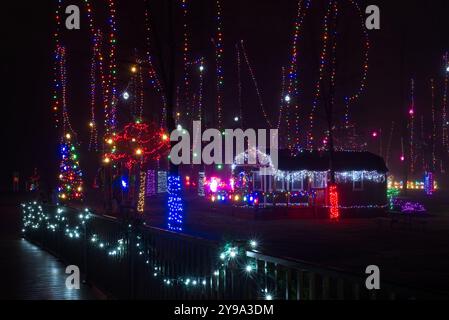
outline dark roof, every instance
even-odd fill
[[[375,171],[387,173],[388,169],[383,158],[374,154],[367,152],[334,152],[334,169],[339,172],[344,171]],[[304,170],[311,171],[325,171],[329,170],[329,152],[305,151],[295,156],[291,156],[290,151],[280,150],[279,153],[279,169],[283,171],[300,171]]]

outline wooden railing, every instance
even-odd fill
[[[42,206],[43,217],[38,228],[24,228],[24,237],[47,250],[68,264],[80,267],[85,281],[92,283],[112,298],[119,299],[192,299],[217,300],[221,299],[244,300],[270,299],[289,300],[312,300],[407,299],[417,299],[438,298],[438,296],[384,284],[379,291],[366,291],[364,276],[358,276],[303,262],[278,258],[262,254],[250,249],[242,242],[235,242],[232,246],[236,251],[229,257],[219,243],[142,225],[134,220],[121,221],[95,215],[64,207]],[[24,216],[28,214],[24,206]],[[54,220],[57,215],[60,219]]]

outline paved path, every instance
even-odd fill
[[[24,240],[20,238],[20,210],[14,199],[6,199],[0,196],[0,300],[6,299],[19,300],[89,300],[101,297],[87,286],[83,286],[80,290],[68,290],[65,286],[65,266],[53,256]]]

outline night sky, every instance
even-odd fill
[[[2,83],[1,102],[2,161],[0,189],[10,189],[12,172],[20,170],[22,177],[31,175],[33,167],[38,167],[47,185],[54,183],[58,164],[58,132],[54,127],[51,103],[53,74],[52,69],[54,45],[53,41],[55,0],[10,1],[1,5],[1,30],[2,36],[1,63]],[[416,1],[376,1],[360,2],[363,8],[370,4],[377,4],[381,9],[381,31],[370,31],[372,46],[367,90],[360,101],[352,107],[352,115],[361,131],[368,132],[381,128],[388,133],[392,121],[396,121],[398,129],[395,136],[392,157],[399,160],[400,135],[404,128],[410,77],[415,78],[418,118],[422,114],[430,122],[430,93],[429,82],[432,77],[437,81],[437,108],[440,108],[441,80],[444,72],[442,56],[449,47],[449,18],[449,4],[448,0]],[[296,0],[223,0],[225,49],[225,114],[230,122],[238,110],[236,97],[237,85],[235,43],[243,39],[262,92],[265,105],[273,119],[277,118],[281,86],[281,68],[289,64],[293,22],[296,12]],[[86,20],[83,16],[81,31],[64,32],[63,41],[68,46],[69,107],[74,126],[84,147],[88,137],[90,40]],[[214,0],[193,0],[190,25],[192,36],[192,57],[206,57],[206,75],[205,100],[206,109],[214,103],[214,50],[211,40],[214,34]],[[362,35],[358,16],[353,11],[342,9],[339,29],[341,45],[339,60],[341,78],[336,86],[342,90],[354,88],[359,80],[362,58]],[[144,52],[143,1],[118,1],[119,57],[122,77],[119,84],[127,82],[126,62],[132,59],[135,47],[139,52]],[[306,22],[299,57],[304,92],[309,92],[316,81],[324,0],[316,0]],[[257,127],[265,126],[248,71],[244,68],[243,75],[245,118],[249,118],[247,126]],[[155,94],[148,93],[146,114],[151,115],[151,109],[158,101]],[[161,0],[155,0],[153,14],[157,26],[162,20],[158,14]],[[179,17],[176,17],[177,43],[181,49],[182,41]],[[91,1],[98,10],[105,1]],[[399,166],[394,161],[390,167],[393,171]],[[82,1],[72,1],[68,4],[82,5]],[[178,67],[178,77],[182,69]]]

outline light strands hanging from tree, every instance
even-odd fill
[[[60,44],[61,20],[62,0],[58,0],[57,7],[55,13],[55,18],[56,26],[54,34],[53,33],[55,44],[55,52],[54,54],[55,58],[55,62],[53,70],[54,70],[54,91],[52,99],[52,110],[54,115],[55,123],[56,128],[58,128],[60,124],[60,114],[59,114],[61,106],[61,87],[60,70],[59,72],[61,55],[60,54]]]
[[[159,77],[154,66],[153,59],[151,52],[152,47],[151,42],[151,30],[152,32],[151,23],[150,0],[145,0],[145,22],[146,44],[146,57],[149,67],[149,74],[150,82],[155,90],[159,95],[161,99],[162,105],[162,111],[160,119],[160,127],[166,127],[167,111],[167,105],[166,96],[162,85]]]
[[[77,137],[71,126],[68,111],[66,94],[67,96],[66,87],[67,80],[66,59],[66,50],[64,47],[60,46],[57,53],[59,57],[59,65],[61,96],[60,98],[62,110],[62,135],[60,151],[61,159],[59,178],[58,196],[61,201],[82,200],[83,196],[83,186],[82,173],[79,162],[79,155],[77,154],[75,138]]]
[[[309,126],[307,134],[307,149],[312,150],[314,146],[314,138],[313,134],[314,126],[314,119],[316,110],[318,106],[321,95],[324,77],[326,67],[326,63],[328,56],[329,48],[329,20],[331,19],[331,15],[333,11],[333,6],[334,0],[329,0],[328,7],[324,19],[323,25],[322,46],[320,57],[319,76],[315,88],[315,92],[312,104],[312,108],[309,117]]]
[[[346,105],[345,113],[345,117],[344,121],[347,128],[349,127],[350,117],[349,118],[350,109],[350,105],[358,100],[362,94],[366,87],[369,70],[369,64],[370,46],[371,48],[369,35],[366,26],[366,17],[360,6],[357,2],[353,0],[349,0],[350,3],[354,5],[360,17],[361,25],[361,29],[363,33],[365,39],[364,50],[364,55],[363,70],[361,79],[360,84],[358,88],[353,95],[345,97],[345,107]]]
[[[409,119],[410,141],[409,140],[410,150],[410,169],[411,173],[414,173],[415,169],[415,115],[415,111],[416,113],[415,106],[415,84],[414,79],[411,79],[410,98]]]
[[[299,38],[300,38],[303,22],[312,0],[306,0],[303,8],[304,0],[298,0],[297,13],[294,23],[294,29],[292,42],[291,61],[288,76],[288,86],[287,95],[283,99],[282,107],[280,111],[280,117],[282,117],[282,113],[285,113],[286,131],[286,142],[287,146],[292,152],[296,149],[292,140],[292,134],[296,135],[296,140],[300,134],[300,129],[298,125],[293,132],[291,123],[293,116],[296,124],[300,125],[296,121],[297,117],[299,117],[299,91],[298,68]]]
[[[216,92],[217,98],[216,102],[217,114],[217,124],[220,131],[223,129],[223,99],[224,77],[224,68],[223,64],[224,52],[224,42],[222,14],[222,0],[216,0],[216,35],[214,41],[215,46],[216,64]]]
[[[105,108],[106,110],[106,131],[108,135],[114,132],[117,126],[117,118],[116,116],[118,99],[117,90],[117,78],[118,74],[117,65],[116,59],[117,59],[116,53],[117,43],[116,32],[117,34],[116,19],[116,8],[114,0],[108,0],[109,15],[108,19],[109,27],[109,45],[108,64],[107,88],[106,93],[108,97],[106,100]]]
[[[192,113],[191,89],[190,78],[190,42],[188,22],[189,9],[188,4],[188,0],[180,0],[181,7],[183,16],[183,36],[184,40],[183,45],[183,64],[184,68],[183,83],[183,105],[185,115],[188,119],[189,115],[193,116]],[[187,118],[188,124],[190,122]]]
[[[442,144],[445,152],[449,152],[449,130],[448,107],[448,101],[449,79],[449,53],[446,52],[443,59],[444,63],[445,74],[444,79],[444,85],[442,103]]]
[[[89,151],[98,151],[98,125],[96,121],[96,113],[95,109],[96,105],[96,100],[98,88],[97,82],[97,73],[99,74],[101,83],[104,95],[104,87],[103,65],[101,49],[102,43],[102,35],[99,29],[97,32],[95,25],[93,10],[92,6],[89,0],[84,0],[86,8],[90,31],[92,39],[92,53],[90,75],[91,118],[89,125],[90,130]]]
[[[241,61],[241,57],[240,48],[238,43],[237,42],[235,48],[236,48],[237,68],[237,82],[238,98],[238,102],[240,117],[240,122],[243,129],[244,118],[243,109],[242,90],[243,90],[242,83],[242,76],[241,71],[242,73]]]
[[[273,128],[273,127],[268,114],[266,110],[265,109],[261,92],[253,69],[250,63],[247,52],[245,48],[244,42],[242,39],[240,43],[243,55],[243,56],[247,66],[255,88],[258,99],[259,104],[261,108],[263,116],[264,116],[265,120],[269,127]]]
[[[432,136],[431,140],[432,154],[432,169],[431,167],[432,172],[435,172],[437,163],[436,154],[436,146],[437,130],[436,115],[435,94],[435,84],[434,79],[430,79],[431,91],[431,111],[432,117],[431,115],[432,123]]]

